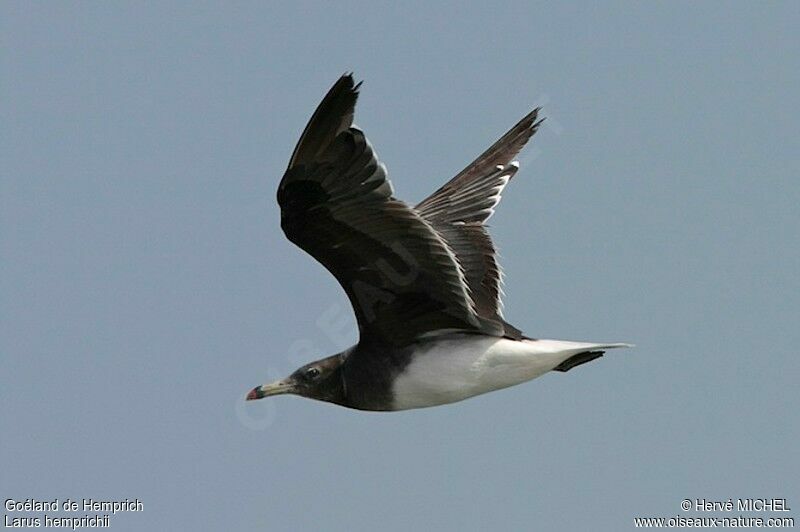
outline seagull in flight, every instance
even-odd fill
[[[302,366],[286,378],[253,388],[246,397],[250,401],[281,394],[292,394],[366,411],[393,411],[443,405],[529,381],[551,371],[564,372],[602,356],[607,349],[631,346],[623,343],[592,343],[530,338],[504,320],[501,310],[501,269],[485,223],[493,213],[505,186],[520,168],[515,157],[540,126],[539,109],[533,110],[467,167],[415,207],[395,198],[386,170],[362,131],[352,124],[360,84],[355,84],[352,74],[345,74],[333,85],[315,111],[297,143],[278,188],[277,199],[281,209],[281,226],[287,238],[321,263],[341,284],[354,310],[359,330],[359,342],[344,351]]]

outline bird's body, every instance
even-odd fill
[[[480,335],[450,334],[418,346],[412,361],[394,381],[392,391],[392,410],[399,410],[446,404],[529,381],[553,370],[573,355],[621,346],[610,344],[596,344],[551,340],[518,340]]]
[[[333,86],[315,112],[298,142],[278,191],[282,227],[287,237],[323,264],[338,279],[353,306],[359,326],[360,342],[348,350],[303,366],[286,379],[254,388],[247,399],[290,393],[364,410],[390,411],[441,405],[522,383],[553,370],[565,371],[603,355],[603,350],[628,345],[531,339],[502,318],[500,298],[501,272],[485,222],[491,216],[503,189],[520,167],[512,160],[540,125],[535,109],[449,182],[413,208],[395,198],[385,170],[362,132],[352,124],[358,87],[347,74]]]

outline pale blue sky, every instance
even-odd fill
[[[1,497],[142,499],[145,512],[114,517],[114,530],[342,530],[631,529],[635,515],[675,516],[682,498],[788,497],[793,510],[800,507],[798,376],[800,369],[800,141],[796,113],[800,103],[800,3],[623,3],[585,4],[343,3],[5,3],[0,6],[2,161],[0,204]],[[506,316],[531,336],[638,344],[572,371],[449,406],[391,414],[364,413],[292,397],[243,404],[248,389],[356,341],[354,325],[345,297],[331,275],[282,236],[274,193],[296,139],[322,95],[342,72],[352,70],[364,83],[356,118],[387,165],[398,196],[416,202],[449,178],[537,104],[549,119],[532,144],[491,225],[507,275]]]

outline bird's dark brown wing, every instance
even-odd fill
[[[326,267],[342,285],[355,311],[362,340],[398,346],[407,345],[425,334],[444,329],[486,331],[492,325],[483,324],[474,307],[463,271],[449,245],[414,209],[392,197],[392,189],[384,167],[379,161],[363,133],[351,125],[358,88],[350,75],[344,75],[330,90],[312,117],[295,150],[278,189],[278,201],[281,207],[281,225],[287,237]]]
[[[417,205],[416,209],[445,239],[455,253],[463,269],[478,314],[484,318],[503,323],[506,335],[513,338],[522,338],[521,332],[502,319],[501,304],[501,292],[502,274],[491,238],[484,224],[493,213],[503,189],[519,168],[512,161],[538,128],[542,120],[537,120],[539,108],[525,117],[479,157],[437,191]]]

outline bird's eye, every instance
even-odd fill
[[[305,376],[310,379],[314,379],[318,378],[320,374],[320,370],[316,367],[312,367],[308,369],[307,369],[305,373]]]

